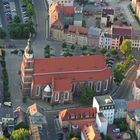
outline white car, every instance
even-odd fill
[[[4,102],[3,104],[6,106],[11,107],[12,105],[12,103],[10,102]]]

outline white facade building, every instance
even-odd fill
[[[104,32],[102,32],[99,39],[99,47],[102,48],[110,49],[112,44],[112,41],[111,34]]]
[[[107,130],[108,122],[106,118],[104,117],[103,113],[97,113],[96,118],[96,123],[98,128],[101,134],[102,132],[105,136],[107,134]]]
[[[108,121],[109,124],[113,124],[114,120],[115,110],[115,104],[112,98],[110,97],[112,96],[106,95],[102,96],[97,96],[93,98],[93,107],[96,107],[97,109],[97,113],[98,113],[102,112],[105,117]]]

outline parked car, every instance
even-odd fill
[[[115,133],[120,133],[120,128],[114,128],[113,131]]]
[[[11,107],[12,105],[12,103],[10,102],[4,102],[3,104],[6,106]]]

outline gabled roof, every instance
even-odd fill
[[[88,29],[84,27],[72,25],[69,25],[68,30],[68,32],[77,33],[85,35],[89,34],[88,33]]]
[[[60,12],[64,14],[65,15],[74,15],[75,11],[74,10],[75,6],[68,6],[58,5],[57,8],[58,12]]]
[[[71,86],[71,81],[73,80],[69,79],[55,79],[54,84],[54,90],[57,91],[69,91]]]
[[[77,107],[79,108],[74,108],[66,109],[62,111],[59,112],[59,117],[60,117],[62,121],[66,121],[69,120],[69,115],[75,115],[73,116],[80,114],[92,114],[96,115],[97,111],[95,107]],[[84,119],[83,117],[82,119]]]
[[[102,11],[102,16],[113,15],[114,15],[114,9],[110,8],[104,8]]]
[[[85,140],[101,140],[100,134],[97,129],[96,127],[91,124],[86,124],[88,125],[84,125],[84,126],[81,131],[82,131],[82,132],[84,136]]]
[[[140,108],[140,100],[129,100],[128,103],[128,109],[129,111],[133,110],[138,109]]]
[[[116,35],[125,36],[131,36],[132,34],[132,27],[128,26],[124,26],[112,25],[111,27],[112,35]]]
[[[40,106],[35,103],[34,104],[28,107],[27,112],[28,112],[30,116],[38,115],[39,114],[43,115],[44,113],[44,109],[40,107]]]
[[[93,80],[103,80],[108,79],[111,75],[112,77],[112,73],[111,69],[108,68],[105,62],[104,56],[100,55],[96,55],[92,56],[76,56],[60,58],[53,58],[35,59],[34,62],[34,67],[33,82],[36,84],[41,84],[52,83],[52,79],[70,79],[74,81],[78,81]]]

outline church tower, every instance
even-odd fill
[[[30,96],[31,90],[32,78],[33,70],[34,62],[34,58],[33,49],[31,47],[31,33],[27,42],[27,45],[24,50],[23,58],[21,66],[21,85],[22,93],[23,95],[27,95]]]

